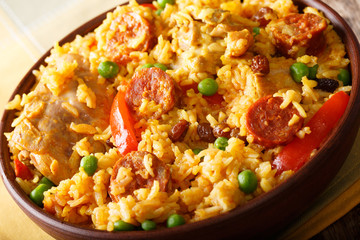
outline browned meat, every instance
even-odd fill
[[[173,126],[170,133],[169,132],[169,137],[173,142],[182,141],[184,138],[190,125],[190,123],[183,119],[178,122],[178,123]]]
[[[273,21],[267,25],[267,29],[273,42],[281,54],[285,56],[295,58],[305,54],[316,55],[320,53],[325,47],[325,40],[323,32],[327,27],[327,23],[325,19],[312,13],[307,13],[303,14],[291,14],[283,18]]]
[[[133,12],[123,14],[117,18],[113,21],[110,27],[111,30],[115,31],[114,36],[108,40],[106,44],[107,56],[111,59],[119,64],[125,64],[131,61],[130,53],[133,51],[146,51],[154,46],[156,42],[156,38],[154,36],[154,32],[153,28],[148,21],[138,14]],[[123,29],[125,25],[125,30]]]
[[[108,118],[113,96],[108,94],[104,85],[97,85],[96,76],[92,76],[89,70],[89,66],[81,60],[81,55],[66,55],[65,61],[78,61],[78,67],[75,72],[77,78],[81,73],[82,79],[87,79],[85,83],[95,93],[96,99],[96,108],[90,108],[84,103],[79,102],[76,95],[78,84],[76,80],[69,82],[59,96],[52,95],[48,88],[40,82],[34,91],[36,96],[30,102],[25,105],[24,110],[26,117],[15,127],[9,144],[15,144],[28,151],[33,164],[41,173],[52,181],[57,184],[64,179],[71,178],[74,173],[78,171],[80,157],[69,160],[73,152],[73,147],[76,142],[89,135],[72,131],[69,127],[72,122],[76,124],[87,124],[104,129],[108,126]],[[92,146],[94,152],[106,150],[101,143],[89,140]],[[68,111],[64,105],[68,104],[74,108],[75,112]]]
[[[254,137],[254,142],[255,142],[269,148],[273,147],[277,145],[285,144],[291,141],[295,135],[297,131],[299,131],[302,126],[304,119],[300,115],[296,108],[290,103],[286,108],[282,109],[280,107],[284,99],[280,97],[267,96],[260,99],[250,106],[246,115],[246,126],[248,133]],[[299,118],[297,122],[289,126],[289,122],[295,114]]]
[[[165,72],[159,68],[154,67],[150,68],[145,68],[140,70],[135,73],[130,83],[125,96],[126,103],[134,115],[139,119],[143,118],[147,119],[150,118],[157,119],[161,117],[161,115],[166,113],[174,107],[175,103],[175,88],[173,79]],[[153,111],[148,109],[144,111],[140,111],[139,108],[144,100],[153,101],[160,106],[157,110]]]
[[[254,38],[252,33],[247,29],[244,29],[240,31],[229,32],[226,39],[225,40],[227,44],[225,55],[228,57],[237,57],[241,56],[246,53],[247,50],[252,46],[254,42]]]
[[[148,152],[142,151],[135,151],[129,153],[115,163],[112,174],[110,182],[109,191],[108,190],[110,196],[113,201],[118,202],[121,197],[125,197],[128,195],[132,195],[134,191],[140,188],[151,188],[156,180],[159,182],[159,191],[165,192],[170,178],[170,171],[168,167],[160,160],[153,154]],[[122,171],[118,171],[122,168],[125,168],[131,171],[131,174],[124,175]],[[148,167],[151,169],[147,169],[145,161],[149,162]]]

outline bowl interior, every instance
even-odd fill
[[[198,222],[184,225],[176,228],[154,230],[150,232],[137,231],[133,232],[113,233],[95,230],[68,223],[62,222],[35,205],[22,190],[15,180],[15,175],[11,164],[9,151],[4,133],[12,131],[11,122],[15,118],[14,111],[5,110],[2,119],[0,129],[0,139],[1,175],[7,189],[17,203],[27,215],[48,233],[60,239],[79,239],[83,238],[104,239],[136,239],[140,238],[157,239],[180,238],[188,236],[203,238],[206,231],[206,238],[214,239],[235,234],[241,232],[244,238],[260,234],[259,227],[268,235],[281,229],[302,212],[316,198],[338,171],[350,150],[359,126],[360,101],[359,86],[360,78],[359,74],[360,52],[359,44],[354,34],[349,26],[336,12],[320,1],[316,0],[293,0],[299,7],[312,6],[323,12],[332,23],[336,31],[342,38],[346,46],[348,56],[351,60],[352,90],[348,107],[337,128],[333,130],[332,134],[323,146],[315,155],[309,163],[304,166],[288,180],[271,191],[228,213]],[[16,88],[11,99],[17,94],[28,93],[36,81],[31,70],[38,69],[50,52],[49,50],[27,73]],[[77,29],[61,40],[60,44],[72,41],[77,34],[83,35],[94,30],[105,18],[106,12],[93,19]],[[143,3],[149,3],[149,0],[137,1]]]

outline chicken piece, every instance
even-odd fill
[[[214,37],[225,38],[228,32],[240,31],[242,27],[243,26],[237,25],[232,25],[221,23],[220,23],[213,28],[210,33],[210,36]]]
[[[271,95],[280,90],[286,88],[290,89],[294,89],[297,91],[301,91],[301,85],[297,84],[292,78],[289,73],[290,66],[295,62],[291,59],[287,59],[283,57],[278,58],[274,59],[270,62],[270,72],[264,76],[262,75],[256,74],[254,83],[256,88],[257,96],[259,97],[263,97],[267,95]]]
[[[227,46],[225,53],[225,56],[230,57],[238,57],[244,54],[249,48],[253,43],[254,41],[252,33],[250,33],[250,31],[246,29],[239,31],[229,32],[227,37],[225,39]]]
[[[29,102],[25,104],[22,115],[26,115],[23,119],[15,128],[9,140],[9,145],[18,145],[20,149],[27,150],[30,154],[31,161],[40,172],[56,184],[64,179],[71,178],[74,173],[78,171],[80,158],[71,158],[73,151],[73,146],[80,140],[91,135],[83,133],[76,132],[69,127],[71,123],[78,124],[87,124],[95,128],[105,129],[108,125],[108,119],[113,98],[112,94],[107,91],[105,83],[104,85],[97,84],[96,77],[90,72],[88,63],[79,55],[68,54],[62,59],[65,61],[77,61],[78,66],[74,71],[74,79],[68,82],[59,96],[53,95],[49,89],[41,81],[34,90],[34,97]],[[85,103],[79,102],[77,95],[78,85],[78,78],[84,79],[83,84],[93,91],[96,97],[96,108],[89,108]],[[105,147],[100,143],[88,138],[94,152],[104,151]]]
[[[179,40],[179,47],[184,51],[189,50],[190,47],[195,46],[198,44],[198,40],[200,37],[200,23],[192,21],[191,21],[189,25],[187,26],[184,25],[180,27],[179,32],[178,30],[176,38]]]

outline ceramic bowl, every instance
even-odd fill
[[[110,232],[95,230],[63,222],[48,214],[33,203],[16,182],[14,171],[10,164],[10,154],[4,132],[11,132],[11,123],[14,118],[14,111],[5,111],[2,118],[0,129],[0,138],[1,176],[8,191],[14,200],[27,215],[45,231],[57,239],[182,239],[186,238],[197,239],[220,239],[239,236],[243,239],[250,238],[268,238],[283,229],[304,211],[326,187],[341,167],[352,147],[360,122],[359,112],[360,108],[360,77],[359,73],[360,57],[360,50],[358,41],[348,24],[330,7],[318,0],[294,0],[295,4],[301,9],[306,6],[311,6],[321,10],[332,23],[336,31],[344,41],[348,55],[351,61],[352,89],[348,106],[337,127],[333,130],[331,135],[321,148],[306,165],[305,165],[288,180],[271,191],[228,213],[194,223],[183,225],[178,227],[150,231]],[[104,13],[88,22],[71,33],[60,41],[60,45],[73,40],[77,34],[84,35],[98,27],[106,16]],[[17,94],[27,93],[35,82],[35,78],[32,74],[32,69],[38,69],[50,52],[49,50],[29,71],[16,88],[11,99]],[[142,3],[151,1],[138,1]]]

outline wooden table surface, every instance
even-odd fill
[[[318,234],[314,236],[311,240],[327,240],[350,239],[360,239],[360,204],[353,208],[350,212],[334,223]],[[350,25],[357,36],[360,40],[360,0],[347,0],[343,1],[335,0],[322,0],[338,12],[348,23]]]

